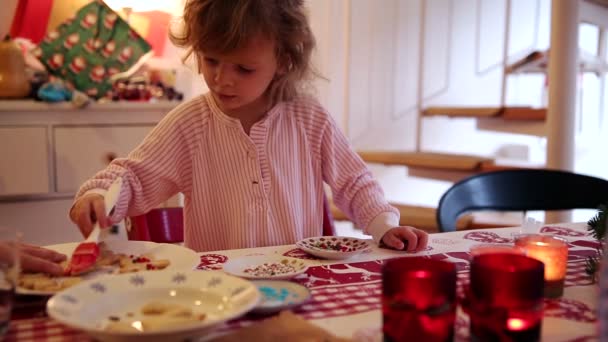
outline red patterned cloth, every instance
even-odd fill
[[[381,309],[381,275],[382,261],[368,261],[364,262],[319,266],[311,267],[307,271],[305,276],[294,279],[312,290],[312,300],[294,311],[307,319],[316,319],[347,315]],[[551,317],[561,317],[571,320],[590,322],[596,320],[595,313],[587,305],[570,300],[551,300],[547,299],[545,305]],[[585,264],[584,259],[571,259],[568,265],[568,270],[564,286],[579,286],[591,284],[591,280],[585,272]],[[460,286],[468,280],[468,265],[462,262],[458,276]],[[437,254],[429,256],[434,259],[444,260],[446,255]],[[238,324],[246,325],[250,318],[245,317]],[[580,253],[573,252],[575,257]]]
[[[5,337],[5,342],[20,341],[42,341],[46,340],[51,341],[86,341],[90,340],[85,334],[79,331],[71,329],[49,318],[45,318],[23,319],[24,320],[11,321],[10,329]]]

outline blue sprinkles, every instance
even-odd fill
[[[264,286],[263,286],[258,287],[258,288],[264,297],[265,301],[271,301],[275,300],[276,301],[285,302],[285,301],[290,294],[289,290],[285,288],[276,289],[276,288]]]

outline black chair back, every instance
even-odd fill
[[[601,204],[608,203],[608,180],[564,171],[541,169],[526,169],[522,170],[507,170],[483,173],[467,178],[455,184],[445,192],[440,200],[437,211],[437,219],[440,232],[456,231],[456,221],[461,214],[470,211],[490,210],[499,211],[561,210],[576,209],[595,209]]]

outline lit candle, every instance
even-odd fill
[[[385,261],[382,274],[382,288],[383,333],[385,341],[449,341],[453,340],[456,311],[456,269],[455,264],[443,261],[420,257],[404,257]]]
[[[566,241],[560,238],[547,235],[531,234],[529,235],[523,235],[515,239],[515,245],[520,247],[525,250],[527,256],[534,258],[544,263],[545,267],[545,297],[560,297],[563,293],[564,282],[567,268],[568,250],[568,246]]]
[[[543,263],[533,258],[518,254],[510,253],[486,253],[474,256],[471,262],[470,279],[469,287],[465,287],[465,297],[462,303],[463,310],[469,315],[471,341],[539,341],[543,315],[543,305],[544,267]]]

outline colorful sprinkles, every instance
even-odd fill
[[[297,272],[302,268],[302,264],[296,260],[290,261],[286,259],[282,259],[280,263],[276,262],[267,262],[260,265],[245,268],[243,272],[255,277],[263,277],[276,276],[288,274]]]
[[[303,240],[302,243],[305,247],[316,249],[331,251],[342,252],[351,252],[361,250],[369,247],[368,241],[357,239],[345,237],[318,237],[316,238],[311,238]]]

